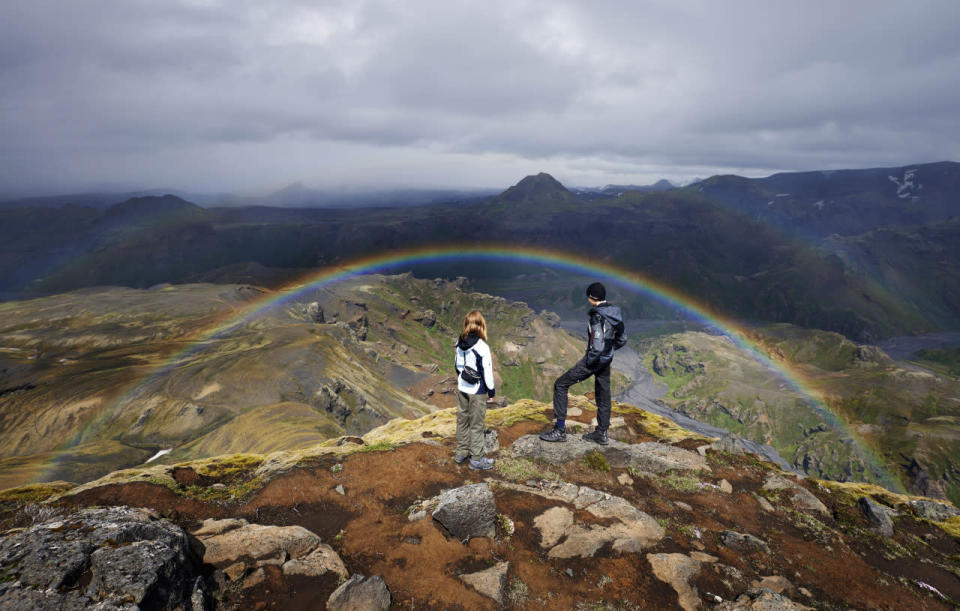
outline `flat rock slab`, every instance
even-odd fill
[[[486,570],[469,574],[461,575],[460,579],[471,586],[480,593],[494,600],[499,604],[503,604],[503,594],[506,583],[506,578],[509,567],[509,562],[503,561]]]
[[[649,515],[637,509],[624,499],[585,487],[579,487],[572,484],[558,483],[539,489],[517,486],[538,495],[564,501],[601,519],[608,524],[578,524],[571,508],[562,506],[552,507],[534,519],[534,525],[541,533],[541,547],[549,549],[548,556],[555,558],[591,557],[606,544],[610,543],[613,550],[622,553],[639,552],[659,542],[665,535],[664,529]]]
[[[815,511],[824,515],[830,515],[828,508],[814,495],[805,488],[797,483],[787,478],[774,473],[771,473],[767,478],[763,486],[764,490],[783,490],[787,492],[793,505],[797,508]]]
[[[653,574],[660,580],[670,585],[677,592],[679,605],[686,611],[695,611],[700,608],[700,598],[696,588],[689,583],[699,572],[703,562],[699,559],[679,553],[648,554],[647,558],[652,568]],[[704,554],[708,558],[713,558]]]
[[[511,447],[513,454],[518,457],[537,458],[553,464],[563,464],[578,460],[589,453],[598,452],[604,456],[610,466],[623,468],[630,467],[652,474],[658,474],[671,470],[710,470],[705,457],[697,453],[674,446],[655,442],[648,442],[637,444],[628,444],[611,439],[608,445],[604,446],[584,440],[578,435],[568,434],[568,442],[547,442],[540,440],[537,435],[527,435],[516,440]]]

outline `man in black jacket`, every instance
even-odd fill
[[[593,375],[595,379],[595,399],[597,406],[597,426],[594,432],[583,435],[583,439],[603,445],[608,444],[607,431],[609,427],[611,406],[610,383],[610,368],[614,351],[627,344],[620,308],[607,303],[605,287],[596,281],[587,288],[587,298],[592,308],[589,312],[587,352],[584,357],[555,381],[553,395],[554,416],[555,420],[553,428],[539,436],[542,440],[550,442],[566,442],[565,422],[569,387]]]

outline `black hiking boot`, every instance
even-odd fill
[[[539,435],[539,438],[544,441],[551,442],[565,442],[567,439],[565,429],[555,427],[550,430]]]
[[[606,445],[609,443],[606,431],[598,429],[594,431],[583,435],[582,438],[588,441],[594,442],[601,445]]]

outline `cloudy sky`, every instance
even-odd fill
[[[123,0],[4,0],[0,5],[0,195],[20,195],[94,189],[168,187],[204,191],[248,192],[273,189],[298,180],[310,185],[506,187],[529,173],[547,171],[569,186],[651,182],[662,177],[683,181],[726,171],[757,177],[778,171],[883,166],[960,158],[960,1],[774,0],[477,1]]]

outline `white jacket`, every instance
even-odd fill
[[[482,381],[472,384],[468,384],[458,374],[458,389],[462,392],[469,394],[477,394],[481,392],[493,391],[495,387],[491,352],[487,343],[482,339],[478,339],[476,343],[466,348],[466,350],[461,349],[459,341],[456,350],[455,366],[458,373],[462,371],[465,366],[470,366],[482,373]],[[477,354],[480,358],[480,363],[477,362]]]

